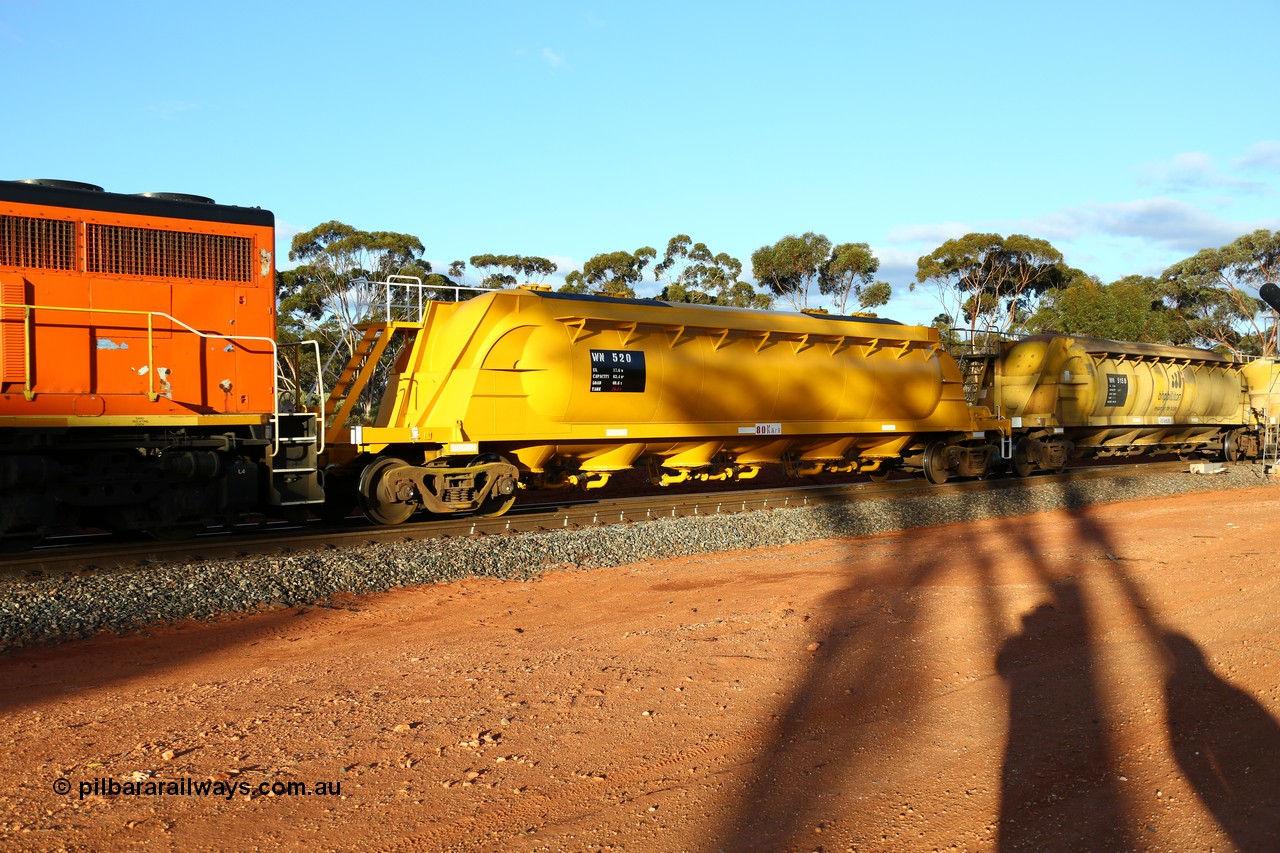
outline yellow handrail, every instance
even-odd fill
[[[148,397],[151,402],[158,401],[160,394],[155,390],[154,345],[154,318],[162,318],[200,338],[222,340],[233,342],[259,342],[269,346],[272,360],[273,393],[272,398],[272,419],[277,428],[273,430],[272,458],[279,453],[279,412],[278,347],[274,339],[260,336],[236,335],[203,332],[165,312],[91,307],[74,307],[0,302],[0,310],[22,308],[24,312],[24,366],[25,370],[24,397],[29,401],[34,399],[32,362],[34,329],[33,311],[38,310],[107,314],[129,316],[145,316],[147,320]],[[320,365],[320,355],[318,341],[302,341],[299,345],[309,343],[315,345],[318,377]]]

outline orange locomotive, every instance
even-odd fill
[[[320,501],[315,415],[281,412],[276,388],[274,217],[269,211],[216,204],[202,197],[173,194],[124,195],[66,181],[0,182],[0,523],[0,547],[26,547],[52,529],[89,525],[178,536],[216,520],[267,507],[287,515]]]

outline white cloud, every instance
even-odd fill
[[[1254,144],[1242,157],[1235,159],[1232,163],[1240,168],[1269,170],[1280,169],[1280,141],[1272,140],[1264,140]]]
[[[1136,171],[1140,179],[1166,193],[1176,193],[1200,190],[1227,190],[1260,193],[1266,190],[1266,185],[1219,167],[1211,156],[1203,152],[1184,152],[1165,160],[1148,163],[1137,167]],[[1233,160],[1231,164],[1236,170],[1246,171],[1280,166],[1280,143],[1264,141],[1256,144],[1242,157]]]
[[[1092,237],[1118,237],[1144,241],[1188,252],[1194,252],[1206,247],[1223,245],[1256,228],[1280,228],[1280,218],[1251,221],[1225,218],[1192,203],[1163,196],[1122,202],[1086,204],[1027,219],[977,222],[968,227],[953,223],[903,225],[892,228],[888,241],[897,244],[925,243],[931,247],[958,236],[975,231],[992,231],[1004,234],[1023,233],[1053,241],[1068,241]]]
[[[876,278],[894,281],[914,279],[917,268],[918,259],[924,252],[917,250],[911,250],[888,247],[873,247],[873,252],[880,262]]]
[[[887,238],[893,243],[923,243],[938,244],[976,230],[968,224],[956,222],[945,222],[936,224],[911,224],[892,227]]]
[[[295,235],[303,232],[304,229],[298,227],[282,219],[276,218],[276,235],[277,241],[282,239],[289,243]]]
[[[1064,210],[1039,219],[1023,223],[1029,233],[1053,239],[1071,239],[1088,236],[1126,237],[1153,242],[1183,251],[1194,252],[1206,247],[1226,244],[1242,234],[1260,227],[1274,227],[1276,220],[1251,222],[1227,219],[1188,202],[1166,197],[1156,197],[1123,202],[1090,204]]]
[[[547,63],[549,67],[555,69],[563,67],[566,64],[564,58],[550,49],[544,47],[539,54],[540,58]]]
[[[1169,159],[1143,164],[1137,168],[1138,175],[1147,183],[1164,186],[1185,187],[1212,185],[1219,179],[1218,172],[1210,156],[1201,152],[1183,152]]]

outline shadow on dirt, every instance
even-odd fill
[[[1120,808],[1122,801],[1112,766],[1112,751],[1099,702],[1089,617],[1077,582],[1069,578],[1049,583],[1050,600],[1022,617],[1022,631],[1006,640],[996,658],[996,670],[1009,686],[1008,732],[1001,774],[998,849],[1125,849],[1125,820]]]
[[[1202,801],[1241,851],[1274,851],[1280,848],[1280,726],[1253,697],[1222,679],[1211,670],[1201,649],[1186,636],[1170,632],[1162,636],[1174,664],[1166,682],[1165,696],[1170,747],[1181,770]]]
[[[1069,482],[1035,487],[1061,489],[1060,501],[1069,508],[1076,550],[1098,557],[1056,562],[1045,554],[1025,518],[997,519],[993,534],[971,533],[957,553],[923,553],[905,538],[898,568],[874,576],[859,566],[858,543],[851,551],[847,583],[822,604],[834,616],[810,665],[773,720],[769,744],[756,756],[754,777],[719,835],[723,850],[777,850],[813,842],[825,820],[838,820],[868,847],[922,843],[927,819],[915,813],[910,797],[927,793],[958,813],[974,808],[963,791],[936,791],[939,754],[963,765],[969,744],[978,745],[983,722],[940,733],[929,705],[947,692],[971,688],[967,683],[943,689],[936,683],[963,669],[949,658],[974,648],[970,669],[975,680],[994,669],[1008,688],[1008,725],[1000,777],[998,820],[993,837],[954,839],[962,845],[1014,850],[1130,849],[1151,830],[1136,823],[1130,787],[1121,785],[1107,709],[1100,699],[1097,650],[1101,630],[1090,608],[1102,588],[1118,593],[1123,618],[1136,627],[1153,660],[1166,662],[1152,684],[1164,681],[1169,748],[1187,782],[1241,850],[1280,850],[1280,727],[1258,702],[1212,673],[1197,643],[1166,628],[1120,561],[1110,531],[1094,518],[1079,487]],[[956,583],[972,590],[970,636],[939,636],[926,604],[930,585]],[[1044,598],[1032,608],[1010,602],[1018,581],[996,573],[1012,562],[1021,564]],[[868,807],[862,814],[834,814],[826,800],[847,802],[851,789]],[[907,528],[917,523],[904,503],[889,508]],[[1010,636],[1007,625],[1020,617],[1020,628]]]
[[[150,640],[152,630],[142,630],[119,636],[101,633],[91,638],[45,647],[29,647],[0,654],[0,714],[15,714],[27,707],[56,703],[59,697],[70,693],[132,683],[136,680],[162,676],[205,656],[214,656],[232,649],[250,646],[289,633],[304,620],[311,609],[292,609],[257,615],[252,618],[220,623],[183,623],[151,629],[165,632],[165,642]]]

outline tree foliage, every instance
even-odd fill
[[[758,308],[769,308],[773,300],[766,294],[760,293],[748,283],[741,280],[742,266],[740,261],[726,253],[712,254],[704,243],[693,243],[688,235],[680,234],[670,239],[663,259],[653,267],[657,282],[667,282],[659,296],[662,300],[676,302]]]
[[[831,241],[824,235],[807,232],[801,236],[787,235],[771,246],[762,246],[754,252],[751,259],[754,277],[770,289],[773,294],[799,311],[808,307],[808,297],[813,284],[819,280],[821,273],[821,265],[829,258],[832,246]]]
[[[837,313],[846,314],[849,297],[854,297],[860,310],[865,310],[885,304],[891,299],[892,289],[888,282],[873,280],[879,268],[879,261],[867,243],[843,243],[833,247],[828,258],[819,265],[819,289],[821,293],[832,297],[832,304]]]
[[[351,353],[359,336],[355,325],[370,318],[385,294],[379,284],[390,276],[424,277],[433,272],[430,263],[423,258],[423,244],[416,236],[386,231],[366,232],[337,221],[331,221],[294,236],[288,259],[301,262],[294,270],[286,309],[316,321],[335,319],[339,330],[340,343]]]
[[[1017,234],[1006,237],[993,233],[972,233],[947,241],[931,253],[918,259],[916,278],[917,283],[933,282],[944,307],[959,309],[953,312],[963,317],[972,331],[984,325],[1012,332],[1023,326],[1045,293],[1065,285],[1075,274],[1064,264],[1062,254],[1047,241]]]
[[[633,252],[619,251],[597,254],[586,262],[581,271],[571,270],[559,292],[601,295],[635,299],[635,287],[642,279],[644,270],[657,255],[655,248],[644,246]]]
[[[510,254],[483,254],[470,257],[470,264],[482,273],[481,287],[490,288],[514,287],[518,284],[542,283],[558,270],[558,265],[546,258],[534,256],[525,256]]]
[[[424,245],[416,236],[390,231],[362,231],[339,221],[330,221],[294,236],[288,259],[301,262],[296,268],[277,275],[277,322],[282,342],[310,338],[320,341],[325,365],[324,385],[330,388],[355,349],[362,333],[356,326],[373,318],[386,302],[385,280],[390,276],[408,276],[424,279],[432,274],[431,264],[423,258]],[[385,371],[368,386],[362,412],[367,418],[380,394],[379,382],[385,382]],[[303,368],[299,366],[293,370],[302,379]]]
[[[1171,316],[1163,301],[1164,288],[1159,280],[1151,277],[1129,276],[1104,286],[1094,277],[1081,275],[1065,287],[1048,293],[1036,313],[1027,324],[1033,332],[1053,331],[1114,340],[1157,343],[1171,342]]]
[[[1206,249],[1167,268],[1161,276],[1166,288],[1166,299],[1185,325],[1187,336],[1198,342],[1268,355],[1276,352],[1275,314],[1256,296],[1261,285],[1280,283],[1280,233],[1262,229],[1242,236],[1233,242],[1217,249]]]

